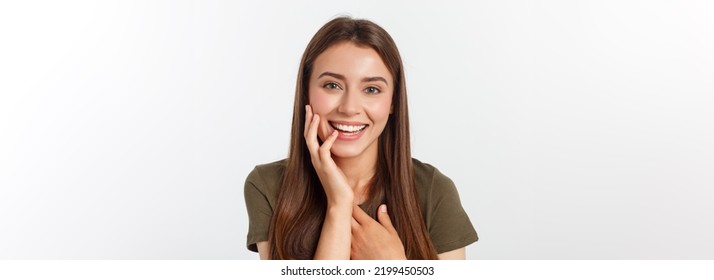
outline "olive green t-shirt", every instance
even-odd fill
[[[478,240],[477,234],[469,218],[463,209],[454,182],[432,166],[413,159],[413,165],[420,206],[427,230],[438,254],[464,247]],[[285,167],[285,160],[256,166],[246,179],[244,192],[249,221],[249,229],[247,237],[247,246],[249,250],[257,252],[257,242],[268,241],[268,231],[281,182],[282,175]]]

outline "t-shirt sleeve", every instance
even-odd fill
[[[468,216],[462,206],[460,198],[454,183],[450,178],[435,170],[431,191],[431,199],[429,204],[431,217],[429,217],[431,224],[429,231],[432,241],[438,253],[443,253],[464,247],[479,240],[477,234]]]
[[[249,220],[249,226],[247,238],[247,248],[254,252],[258,252],[256,243],[268,240],[268,232],[270,223],[273,213],[273,209],[270,204],[266,190],[265,179],[264,181],[257,167],[248,176],[245,183],[244,192],[245,201]]]

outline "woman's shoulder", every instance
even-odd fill
[[[428,193],[434,192],[434,189],[442,189],[444,188],[451,189],[455,188],[453,181],[447,176],[442,173],[439,169],[428,163],[426,163],[412,157],[412,163],[414,171],[415,181],[416,185],[420,192],[425,191]]]
[[[258,188],[272,193],[276,191],[280,184],[285,167],[286,159],[280,160],[268,163],[256,165],[252,171],[248,175],[246,181],[246,187],[250,184]]]
[[[261,164],[256,165],[254,169],[254,170],[258,170],[260,172],[273,173],[280,172],[285,169],[286,161],[288,159],[283,159],[272,162]]]

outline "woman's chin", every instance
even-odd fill
[[[363,152],[362,150],[357,148],[358,147],[345,147],[333,146],[330,151],[333,157],[342,158],[352,158],[358,156]]]

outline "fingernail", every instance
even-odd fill
[[[309,105],[305,105],[305,110],[308,111],[309,107]]]
[[[380,212],[386,213],[387,211],[387,206],[384,204],[380,206]]]

